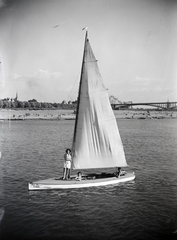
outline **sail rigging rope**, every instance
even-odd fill
[[[67,101],[66,99],[67,103],[69,101],[69,97],[70,97],[73,90],[75,86],[77,81],[79,82],[79,79],[80,71],[77,76],[71,89],[67,97]]]

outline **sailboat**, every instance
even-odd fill
[[[86,31],[84,46],[84,50],[82,63],[77,106],[72,148],[72,169],[84,170],[85,169],[97,169],[118,168],[127,167],[124,151],[117,124],[115,116],[111,107],[108,94],[103,82],[97,63],[97,61],[92,50],[88,37],[88,31]],[[113,173],[89,174],[82,174],[82,178],[78,180],[75,175],[71,175],[70,179],[66,180],[62,178],[53,178],[32,182],[28,184],[28,189],[31,190],[54,189],[65,189],[72,188],[95,187],[135,180],[135,174],[123,171],[118,177]]]

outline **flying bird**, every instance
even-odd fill
[[[67,20],[68,21],[63,22],[53,27],[54,28],[56,28],[66,23],[67,22],[69,21]]]
[[[56,28],[61,25],[57,25],[52,28]]]

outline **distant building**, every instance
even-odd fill
[[[109,100],[112,105],[113,104],[122,104],[122,102],[112,95],[109,97]]]
[[[133,101],[122,102],[117,99],[113,96],[110,96],[110,99],[109,97],[111,105],[113,109],[120,110],[125,110],[132,109],[132,104],[131,106],[132,102]]]
[[[67,103],[64,99],[61,104],[64,105],[68,104]]]
[[[18,98],[18,93],[16,91],[16,97],[14,98],[10,98],[8,99],[12,102],[17,102]]]
[[[18,92],[16,92],[16,98],[15,96],[14,101],[17,101],[18,99]]]

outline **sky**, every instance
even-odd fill
[[[98,65],[105,85],[108,90],[109,96],[113,95],[121,101],[144,102],[150,102],[177,101],[177,0],[29,0],[0,0],[0,99],[8,97],[15,97],[17,92],[19,100],[24,101],[31,99],[35,99],[40,102],[44,101],[49,102],[75,101],[77,97],[83,52],[85,33],[82,29],[87,26],[89,38],[93,51],[98,61]]]

